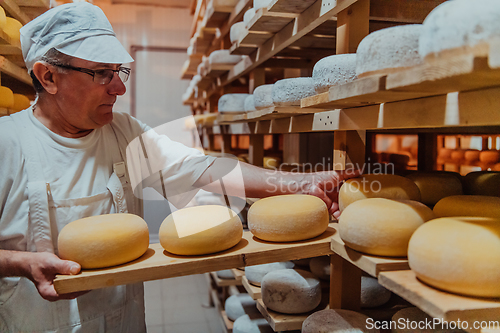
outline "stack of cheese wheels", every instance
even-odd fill
[[[249,266],[245,267],[245,276],[249,282],[253,285],[260,287],[262,280],[266,274],[272,271],[285,269],[289,269],[294,268],[294,263],[288,261],[286,262],[281,262],[271,263],[259,265]]]
[[[0,108],[12,108],[14,104],[14,95],[11,89],[10,89],[6,87],[0,86]]]
[[[456,217],[452,218],[440,218],[427,222],[416,231],[411,238],[408,249],[409,265],[419,279],[428,284],[442,290],[465,295],[483,297],[500,297],[500,246],[500,219],[481,217]]]
[[[323,58],[315,64],[313,69],[312,78],[314,82],[314,87],[317,93],[327,92],[330,87],[351,82],[356,78],[356,54],[340,54]]]
[[[286,242],[303,240],[315,237],[321,234],[328,228],[329,220],[329,215],[326,204],[320,199],[311,195],[306,195],[296,194],[294,195],[281,195],[262,199],[254,203],[250,208],[248,212],[248,226],[251,232],[255,237],[272,242]]]
[[[258,87],[254,90],[253,94],[255,98],[255,108],[259,110],[274,106],[272,94],[274,84],[266,84]]]
[[[367,324],[370,318],[367,316],[360,313],[349,310],[335,309],[327,309],[325,310],[317,311],[306,318],[302,324],[302,333],[345,333],[349,332],[378,333],[379,329],[372,328],[368,329]]]
[[[366,276],[362,276],[361,279],[361,300],[360,300],[362,308],[372,308],[380,306],[386,303],[390,300],[392,293],[388,290],[379,284],[377,279],[372,277]]]
[[[393,315],[391,319],[395,324],[395,327],[390,331],[393,333],[412,333],[416,331],[410,327],[410,323],[433,322],[433,318],[418,308],[416,307],[409,307],[400,310]],[[428,326],[427,325],[428,329],[424,329],[422,324],[422,328],[417,330],[420,333],[465,333],[465,331],[458,329],[446,329],[450,325],[443,322],[440,327],[438,324],[434,325]]]
[[[274,331],[269,324],[266,319],[262,318],[252,318],[248,315],[243,315],[234,321],[232,333],[274,333]]]
[[[416,172],[405,176],[410,179],[416,184],[420,191],[421,197],[421,202],[429,206],[433,206],[440,200],[445,197],[456,195],[462,195],[463,193],[461,178],[460,174],[452,172]]]
[[[325,280],[329,281],[330,279],[330,257],[328,256],[321,256],[319,257],[311,258],[309,261],[309,268],[311,272],[312,273],[317,277],[323,280]]]
[[[496,196],[500,197],[500,172],[490,171],[478,171],[472,172],[463,177],[464,193],[468,195],[477,195]]]
[[[339,190],[339,208],[342,212],[347,206],[356,201],[368,198],[381,198],[420,201],[421,197],[419,189],[413,181],[407,178],[398,175],[372,174],[368,174],[358,178],[353,178],[346,181]]]
[[[423,62],[418,52],[418,43],[420,34],[422,29],[422,25],[416,24],[414,25],[408,25],[398,26],[382,29],[374,32],[365,37],[360,43],[356,52],[356,73],[358,77],[363,77],[376,74],[384,74],[419,65]]]
[[[500,15],[500,3],[495,0],[478,0],[474,1],[462,0],[445,2],[437,7],[428,15],[423,24],[422,32],[419,43],[419,52],[426,62],[430,62],[442,59],[448,61],[453,57],[465,54],[472,54],[478,56],[487,56],[489,51],[489,44],[494,42],[498,43],[500,36],[500,23],[498,19]]]
[[[259,312],[256,307],[256,303],[251,296],[246,293],[236,294],[231,296],[227,298],[224,305],[224,309],[228,318],[233,321],[244,315],[249,315],[254,317],[259,314]]]
[[[180,255],[200,255],[214,253],[226,250],[234,246],[240,242],[243,232],[242,224],[238,215],[232,210],[225,206],[210,205],[185,208],[174,212],[167,217],[160,226],[159,233],[160,242],[163,248],[168,252]]]
[[[430,208],[419,202],[410,200],[396,200],[381,198],[371,198],[354,202],[345,209],[340,216],[339,221],[339,228],[340,236],[347,246],[357,251],[373,255],[403,257],[407,255],[408,242],[413,232],[425,222],[434,218],[434,214]]]
[[[255,103],[255,99],[254,95],[250,95],[245,99],[244,104],[244,110],[245,112],[249,112],[256,111]]]
[[[10,17],[6,17],[6,22],[3,28],[3,30],[10,38],[12,42],[19,43],[20,41],[20,30],[22,27],[22,23],[15,19]]]
[[[472,217],[476,216],[487,217],[500,218],[500,197],[476,195],[458,195],[443,198],[434,206],[433,210],[437,218],[438,217],[471,216]]]
[[[79,219],[70,223],[63,227],[58,237],[58,253],[60,258],[78,262],[82,268],[91,269],[119,265],[137,259],[145,253],[149,246],[149,231],[146,223],[141,217],[131,214],[108,214]]]
[[[233,94],[226,94],[220,97],[218,103],[218,111],[221,113],[245,113],[245,101],[249,94],[241,93],[235,93]]]
[[[272,97],[274,105],[283,107],[286,106],[300,106],[301,99],[307,97],[317,94],[314,88],[314,82],[312,78],[308,77],[300,77],[298,78],[293,78],[280,80],[275,83],[273,87],[272,93]]]
[[[217,50],[215,51],[214,51],[209,55],[208,60],[209,64],[235,64],[242,60],[242,56],[240,55],[231,55],[229,50]],[[206,66],[207,68],[210,66]]]
[[[239,41],[242,37],[246,35],[248,31],[244,22],[236,22],[238,23],[233,24],[230,29],[230,39],[231,43],[235,43]]]
[[[321,288],[319,279],[315,278],[312,273],[303,270],[295,269],[283,269],[270,272],[263,277],[261,290],[263,303],[270,309],[281,313],[294,314],[309,312],[316,308],[321,303]]]

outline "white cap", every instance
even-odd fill
[[[100,8],[87,2],[80,2],[61,5],[51,9],[31,21],[21,28],[21,44],[24,60],[29,72],[33,67],[34,63],[38,61],[45,55],[47,51],[53,48],[67,55],[86,60],[100,63],[119,64],[133,62],[133,59],[118,40],[106,16]]]

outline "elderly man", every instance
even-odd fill
[[[126,114],[113,113],[113,106],[118,96],[125,94],[125,83],[131,71],[121,65],[133,60],[116,38],[111,26],[102,11],[97,7],[88,3],[75,3],[57,7],[48,11],[21,29],[23,55],[37,93],[37,100],[32,107],[16,114],[0,119],[1,161],[0,174],[0,305],[0,332],[61,332],[74,331],[97,332],[145,332],[143,289],[142,283],[95,290],[86,293],[58,295],[53,286],[55,274],[77,274],[80,270],[78,263],[57,258],[57,236],[62,227],[71,221],[89,216],[119,212],[142,214],[141,201],[133,195],[126,164],[125,151],[129,142],[151,128]],[[299,174],[274,174],[270,182],[266,170],[242,163],[241,168],[247,197],[259,197],[296,192],[315,195],[323,199],[333,214],[337,209],[336,196],[338,184],[347,177],[345,173]],[[169,179],[175,179],[175,184],[202,185],[209,184],[217,176],[220,160],[205,156],[198,151],[175,142],[163,135],[158,135],[155,140],[163,166],[161,175],[167,184]],[[226,181],[228,191],[237,186],[230,179]]]

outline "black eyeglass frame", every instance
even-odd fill
[[[76,71],[84,73],[92,76],[94,81],[99,84],[105,85],[110,83],[114,75],[114,72],[118,74],[123,83],[127,82],[131,72],[131,69],[126,67],[120,66],[117,70],[107,68],[103,69],[93,70],[86,68],[71,66],[71,65],[51,63],[53,65],[62,68]],[[96,72],[100,71],[112,71],[113,75],[109,76],[109,81],[96,82]],[[106,76],[100,75],[101,79],[105,79],[108,80]],[[120,73],[126,74],[124,78],[120,77]]]

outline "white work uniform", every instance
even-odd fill
[[[89,216],[111,213],[129,213],[141,214],[142,208],[138,199],[133,196],[124,166],[126,145],[133,139],[150,128],[125,114],[116,114],[112,123],[94,131],[82,138],[75,139],[62,137],[50,131],[33,116],[33,112],[30,108],[19,113],[0,119],[0,153],[2,157],[0,172],[0,248],[7,250],[49,252],[57,253],[57,236],[62,227],[71,221]],[[76,299],[51,302],[42,299],[33,283],[25,278],[2,278],[0,282],[0,332],[129,332],[134,333],[145,332],[143,283],[94,290]],[[172,160],[179,160],[179,156],[199,156],[200,152],[181,145],[165,137],[160,144],[165,145],[163,151],[172,156]],[[196,172],[186,172],[186,182],[191,186],[214,160],[207,158],[204,162],[200,162]],[[164,177],[168,178],[170,166],[166,165]]]

